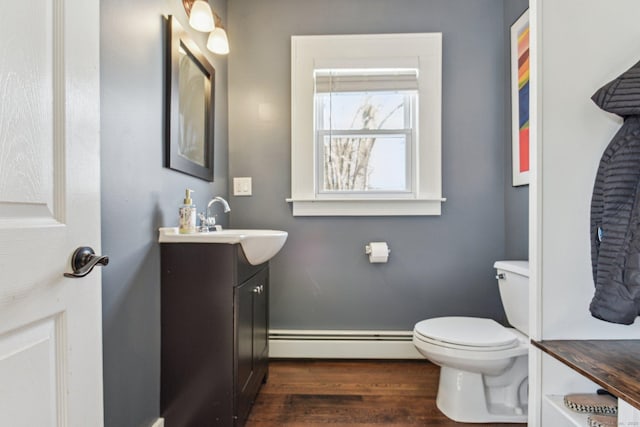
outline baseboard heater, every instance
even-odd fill
[[[316,358],[339,359],[422,359],[423,357],[415,348],[412,342],[412,331],[377,331],[355,330],[295,330],[273,329],[269,331],[269,358]]]

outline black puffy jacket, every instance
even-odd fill
[[[595,182],[591,204],[591,252],[593,275],[595,286],[595,294],[590,305],[591,314],[595,317],[606,321],[624,324],[632,324],[640,313],[640,61],[629,70],[597,91],[591,99],[603,110],[616,114],[624,118],[623,125],[606,148],[601,158]]]

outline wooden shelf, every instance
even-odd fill
[[[588,414],[582,414],[572,411],[565,406],[564,401],[564,397],[557,395],[546,395],[545,400],[550,404],[567,419],[572,422],[574,426],[581,427],[588,426]]]
[[[615,396],[625,401],[632,406],[640,410],[640,363],[640,340],[550,340],[536,341],[532,340],[533,345],[597,384]]]

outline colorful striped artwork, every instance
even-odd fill
[[[530,31],[528,11],[525,11],[511,27],[511,50],[512,122],[513,186],[525,185],[529,184],[530,154],[530,94],[530,39],[529,35]]]
[[[519,172],[529,171],[529,24],[518,34],[518,90],[519,112]]]

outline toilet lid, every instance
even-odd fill
[[[503,326],[491,319],[466,317],[441,317],[421,321],[415,325],[414,330],[419,334],[427,338],[457,345],[486,348],[487,347],[505,347],[517,345],[517,336]]]

